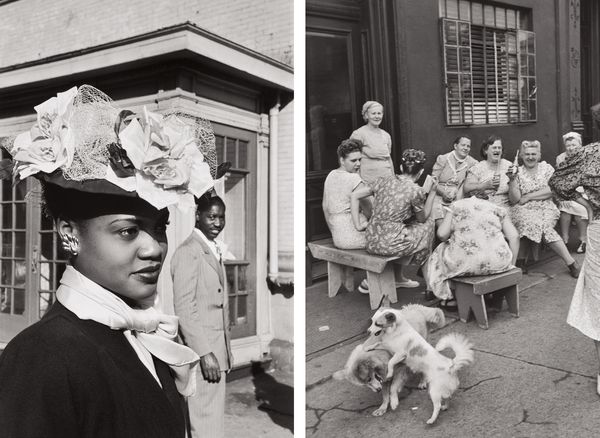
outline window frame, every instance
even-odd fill
[[[445,17],[445,10],[440,9],[440,30],[443,66],[444,94],[446,126],[453,127],[525,124],[537,122],[537,92],[535,31],[519,29],[519,22],[522,12],[514,9],[517,28],[508,28],[506,21],[504,28],[486,25],[485,16],[481,24],[473,24],[471,14],[466,19]],[[500,47],[504,66],[495,65],[493,73],[494,77],[490,79],[487,61],[499,62],[495,49],[492,59],[487,53],[487,38],[490,32],[495,36],[501,33],[504,37],[502,44],[494,43],[496,47]],[[473,66],[473,40],[474,28],[481,31],[483,52],[481,56],[482,69],[476,71]],[[483,96],[478,96],[475,78],[479,75],[484,78]],[[496,92],[490,97],[489,81],[496,84]],[[484,107],[484,120],[477,116],[477,108]],[[450,35],[449,30],[454,27],[454,36]],[[514,42],[514,48],[508,43],[511,38]],[[466,46],[464,43],[464,35],[468,35]],[[451,58],[455,60],[455,70],[453,67]],[[476,2],[468,2],[471,7]],[[504,94],[502,100],[497,98]],[[492,117],[492,110],[496,115]]]

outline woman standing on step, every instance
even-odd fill
[[[373,101],[366,101],[362,108],[362,115],[366,124],[352,132],[350,139],[358,139],[363,144],[360,176],[365,183],[370,184],[379,177],[386,176],[392,176],[394,173],[394,168],[391,157],[391,135],[379,127],[383,118],[383,107],[379,102]]]
[[[594,143],[578,149],[557,169],[549,181],[549,185],[552,190],[559,198],[578,202],[586,208],[589,220],[587,231],[588,244],[584,261],[574,292],[566,322],[594,341],[599,364],[599,368],[596,391],[600,396],[600,245],[600,143]],[[587,200],[583,196],[576,188],[583,187]]]

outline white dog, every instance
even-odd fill
[[[471,343],[461,335],[452,333],[442,337],[434,348],[413,328],[400,311],[388,308],[381,308],[372,316],[372,323],[368,330],[371,336],[364,344],[367,351],[377,348],[384,348],[393,354],[388,364],[387,373],[388,378],[392,376],[396,364],[403,361],[413,372],[423,373],[433,405],[433,412],[426,424],[434,424],[441,410],[446,410],[448,406],[448,400],[459,386],[457,371],[463,367],[472,363],[474,358]],[[447,348],[453,349],[455,356],[452,360],[439,352]]]
[[[404,364],[399,364],[393,371],[393,376],[391,383],[388,374],[388,362],[393,355],[384,349],[373,349],[369,351],[364,350],[363,344],[356,347],[349,356],[344,369],[334,372],[333,377],[337,380],[346,380],[358,386],[366,386],[375,392],[382,392],[382,404],[371,415],[380,416],[386,412],[389,405],[394,411],[399,404],[398,394],[403,388],[411,373]],[[432,308],[416,304],[409,304],[398,311],[403,317],[422,337],[426,338],[428,334],[428,324],[437,327],[442,327],[445,323],[444,313],[438,308]]]

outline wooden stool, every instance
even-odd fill
[[[485,294],[494,293],[492,307],[501,308],[505,297],[508,305],[508,311],[515,317],[519,317],[519,303],[518,284],[522,277],[522,271],[518,268],[514,268],[510,270],[502,273],[483,276],[461,277],[450,279],[455,289],[455,296],[457,303],[459,316],[460,320],[466,323],[469,320],[471,309],[479,326],[484,329],[488,329],[488,320],[485,299]]]
[[[367,280],[369,284],[369,296],[371,309],[377,309],[384,296],[388,297],[391,303],[397,303],[394,268],[394,263],[405,262],[405,258],[380,256],[370,254],[363,250],[347,250],[336,248],[330,238],[321,241],[309,242],[308,246],[314,258],[327,261],[328,271],[328,297],[335,297],[342,285],[349,291],[354,291],[354,285],[353,268],[361,269],[367,271]]]

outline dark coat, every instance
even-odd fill
[[[185,432],[184,403],[176,389],[169,366],[154,357],[155,368],[163,387],[162,389],[138,357],[121,330],[115,330],[91,320],[81,320],[57,301],[44,318],[23,331],[10,342],[0,357],[0,433],[2,437],[110,438],[125,437],[164,438],[183,437]]]

